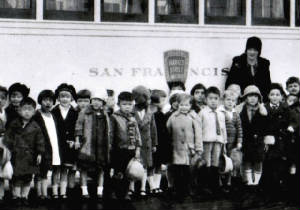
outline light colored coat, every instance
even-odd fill
[[[227,142],[227,138],[226,127],[225,118],[224,114],[217,109],[218,110],[216,110],[220,127],[221,135],[217,135],[216,130],[216,120],[215,115],[212,109],[207,106],[201,110],[199,114],[201,123],[201,128],[202,138],[203,142],[218,142],[223,143],[223,144]]]
[[[190,165],[191,161],[191,150],[198,152],[203,152],[203,145],[201,137],[201,129],[200,120],[197,114],[193,111],[187,114],[183,114],[177,111],[169,118],[167,123],[167,127],[170,133],[172,140],[173,153],[172,158],[172,163],[178,165]]]

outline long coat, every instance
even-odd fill
[[[143,119],[141,119],[137,111],[136,110],[134,111],[136,120],[137,121],[141,137],[142,142],[141,153],[141,158],[144,168],[149,168],[153,166],[153,160],[152,153],[153,147],[156,147],[158,143],[157,138],[157,130],[155,122],[153,113],[148,108],[145,112]]]
[[[75,127],[78,116],[78,112],[71,106],[68,113],[66,118],[64,120],[63,118],[60,111],[59,105],[57,105],[57,106],[53,108],[52,112],[57,122],[58,132],[58,136],[59,146],[62,153],[61,158],[62,164],[69,165],[67,166],[72,166],[75,162],[77,157],[75,149],[69,147],[68,141],[75,141]]]
[[[242,142],[243,148],[242,147],[243,155],[243,160],[247,162],[259,162],[263,161],[264,157],[264,149],[265,145],[264,142],[264,138],[265,136],[270,134],[270,132],[268,132],[268,123],[270,123],[267,116],[262,115],[258,109],[255,113],[251,121],[249,119],[247,111],[247,107],[245,104],[240,114],[243,130],[243,144]]]
[[[32,120],[23,128],[23,124],[21,119],[17,118],[16,120],[12,121],[8,127],[4,137],[3,142],[11,152],[11,162],[13,166],[14,176],[18,176],[27,175],[38,173],[37,158],[38,155],[42,155],[45,151],[44,142],[44,138],[41,130],[39,126],[36,122]]]
[[[247,55],[245,54],[240,55],[242,56],[238,56],[233,58],[233,62],[225,84],[225,88],[232,84],[236,84],[240,85],[242,92],[243,92],[246,87],[250,85],[256,85],[259,89],[263,97],[264,101],[268,100],[267,99],[267,97],[270,87],[271,83],[270,72],[269,68],[270,64],[269,60],[266,59],[261,57],[258,57],[257,65],[256,70],[256,75],[252,76],[250,67],[247,63]]]
[[[103,167],[107,165],[109,161],[110,141],[110,123],[108,114],[104,112],[99,115],[95,113],[89,105],[88,107],[80,112],[76,124],[75,132],[75,136],[79,136],[81,139],[81,147],[79,150],[78,158],[78,162],[79,166],[84,167]]]
[[[43,134],[44,139],[45,151],[48,151],[43,154],[41,166],[39,167],[44,167],[45,169],[49,168],[48,169],[52,166],[52,147],[50,139],[48,133],[45,123],[45,122],[40,112],[41,111],[37,111],[35,115],[33,116],[33,120],[37,122],[37,123],[40,127]],[[58,129],[57,122],[55,118],[51,112],[55,124],[57,135],[58,133]],[[60,158],[62,155],[62,148],[59,144],[59,152]],[[61,143],[58,139],[58,144]]]
[[[172,149],[173,147],[172,156],[172,163],[178,165],[190,165],[191,161],[191,155],[190,151],[192,150],[196,151],[203,152],[203,143],[201,137],[201,126],[199,116],[195,112],[186,114],[183,114],[177,111],[170,117],[167,123],[167,127],[172,139]]]

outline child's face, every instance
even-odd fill
[[[44,112],[50,112],[52,107],[54,103],[52,99],[53,98],[45,97],[47,98],[43,98],[41,103],[41,107]]]
[[[19,113],[21,117],[25,120],[29,121],[33,116],[35,113],[35,109],[32,105],[28,105],[26,104],[22,106],[21,106],[19,110]]]
[[[81,110],[87,107],[90,103],[90,99],[88,98],[78,98],[77,100],[77,104],[80,109]]]
[[[183,100],[185,101],[181,101],[178,106],[178,110],[182,113],[188,113],[190,111],[191,107],[191,105],[190,100]]]
[[[196,102],[203,103],[205,100],[205,90],[203,89],[196,89],[193,96]]]
[[[102,100],[97,98],[93,98],[91,101],[91,105],[94,110],[99,110],[103,108],[104,104]]]
[[[231,84],[227,89],[227,90],[231,90],[237,94],[237,96],[240,96],[241,94],[241,89],[239,85],[235,84]]]
[[[12,93],[10,97],[10,101],[12,105],[17,107],[19,106],[21,101],[23,100],[23,96],[21,92],[16,91]]]
[[[174,110],[178,110],[178,107],[179,105],[177,101],[178,100],[174,101],[171,105],[172,109]]]
[[[289,95],[286,101],[289,106],[293,105],[296,101],[297,103],[297,96],[293,95]]]
[[[166,97],[160,97],[159,101],[160,101],[159,105],[158,106],[160,109],[164,109],[163,108],[165,105],[166,101]]]
[[[276,89],[272,89],[269,94],[268,96],[271,103],[275,105],[278,105],[282,100],[282,95],[280,91],[281,90]]]
[[[212,109],[216,109],[218,107],[219,103],[219,98],[220,98],[218,94],[210,93],[209,93],[206,98],[206,102],[209,108],[210,107]]]
[[[256,49],[252,48],[251,48],[246,51],[247,57],[248,59],[252,60],[257,59],[258,55],[258,51]]]
[[[0,109],[4,107],[5,106],[7,101],[7,97],[5,93],[0,91]]]
[[[292,83],[287,86],[287,90],[290,94],[297,95],[299,94],[299,84],[297,83]]]
[[[259,100],[259,96],[255,94],[249,94],[246,99],[246,103],[251,106],[256,106],[258,104]]]
[[[126,113],[131,113],[133,110],[134,105],[134,101],[129,101],[121,100],[119,103],[119,105],[121,112]]]
[[[236,98],[232,96],[227,96],[229,97],[225,97],[224,101],[224,105],[225,109],[226,109],[231,111],[234,107],[236,103]]]
[[[61,91],[59,94],[59,95],[58,99],[61,105],[65,107],[69,106],[72,101],[73,98],[72,97],[71,93],[67,91]]]

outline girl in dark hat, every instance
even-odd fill
[[[15,83],[11,85],[8,90],[9,100],[9,105],[5,110],[7,119],[6,126],[7,127],[14,119],[18,118],[19,114],[18,113],[18,109],[20,105],[20,102],[29,95],[30,90],[26,85],[19,83]]]
[[[61,158],[60,142],[58,140],[58,129],[56,120],[54,116],[51,112],[51,110],[56,100],[54,93],[50,90],[42,90],[38,96],[38,102],[41,106],[41,109],[38,110],[33,118],[37,122],[40,127],[45,140],[45,149],[46,153],[43,154],[39,173],[36,177],[36,185],[38,197],[42,200],[48,199],[47,187],[48,188],[47,174],[49,170],[52,170],[52,192],[53,198],[58,198],[58,188],[60,172]]]
[[[269,60],[261,57],[262,42],[261,42],[260,38],[256,37],[250,37],[247,41],[246,48],[245,52],[241,55],[233,58],[232,66],[229,73],[228,72],[228,77],[226,81],[225,88],[232,84],[237,84],[241,87],[242,93],[246,87],[250,85],[254,85],[258,87],[263,97],[264,101],[266,101],[267,97],[270,87],[271,83],[270,72],[269,68],[270,64]]]
[[[73,189],[75,184],[75,162],[76,158],[75,143],[75,135],[74,137],[75,130],[75,126],[78,116],[78,112],[72,107],[71,102],[76,99],[76,93],[75,88],[71,85],[64,83],[59,85],[55,91],[55,95],[57,100],[58,100],[59,104],[53,108],[52,112],[55,117],[57,121],[58,133],[58,139],[60,143],[61,157],[61,173],[60,190],[60,194],[63,199],[68,198],[66,193],[68,184],[69,188]]]

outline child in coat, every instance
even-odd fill
[[[225,116],[226,131],[227,135],[226,152],[229,157],[230,157],[233,150],[240,150],[242,147],[242,137],[243,139],[242,131],[242,127],[241,120],[239,115],[240,114],[236,112],[234,108],[238,99],[238,96],[234,91],[230,90],[226,90],[223,97],[224,101],[224,105],[220,106],[219,109]],[[231,174],[226,175],[226,180],[224,188],[225,192],[228,192],[230,187],[231,187]],[[234,177],[236,177],[240,175],[239,170],[238,168],[234,168],[233,173]]]
[[[61,165],[60,188],[60,195],[63,199],[67,199],[67,186],[69,186],[71,192],[75,185],[75,174],[76,170],[75,165],[77,157],[77,153],[75,150],[75,125],[78,117],[78,113],[71,104],[72,100],[76,100],[76,92],[74,86],[64,83],[59,85],[55,91],[55,95],[57,100],[58,100],[59,104],[52,109],[52,113],[57,121],[57,123],[59,138],[61,154]]]
[[[23,98],[26,98],[29,94],[30,90],[26,85],[18,83],[15,83],[11,85],[8,90],[9,99],[9,103],[8,108],[7,106],[5,110],[6,114],[6,127],[8,127],[11,122],[15,119],[19,117],[18,109]]]
[[[205,96],[206,88],[203,84],[199,83],[192,87],[190,94],[193,98],[193,104],[191,109],[198,113],[204,108],[206,104],[205,100]]]
[[[265,148],[264,137],[269,134],[267,128],[269,121],[267,116],[267,112],[264,106],[260,102],[262,101],[262,97],[258,88],[253,85],[249,85],[244,91],[243,97],[245,102],[242,108],[240,115],[242,123],[243,131],[243,150],[243,166],[245,175],[245,180],[248,186],[258,186],[262,173],[262,166],[264,155]]]
[[[205,187],[205,191],[211,195],[212,191],[216,193],[219,189],[219,175],[218,171],[219,167],[219,160],[224,146],[227,141],[227,136],[226,129],[225,118],[224,114],[217,109],[219,105],[220,96],[220,92],[218,88],[212,86],[207,89],[206,94],[206,99],[207,105],[200,113],[201,129],[204,151],[204,158],[206,161],[206,165],[205,174],[208,179]]]
[[[187,94],[179,94],[177,98],[178,104],[179,104],[178,111],[173,114],[169,119],[167,123],[167,127],[172,139],[172,161],[174,173],[174,183],[177,199],[181,200],[189,195],[190,188],[190,180],[191,176],[190,171],[191,158],[196,155],[201,156],[203,151],[203,146],[201,138],[201,130],[199,122],[198,115],[193,111],[191,111],[192,101],[192,97]]]
[[[52,90],[44,90],[39,93],[38,98],[38,102],[41,106],[41,109],[38,110],[33,118],[37,122],[41,129],[44,137],[45,142],[45,152],[42,157],[42,161],[40,166],[40,170],[39,174],[35,177],[37,182],[36,184],[37,192],[38,197],[40,198],[42,202],[49,199],[48,194],[48,184],[47,175],[49,171],[52,171],[52,195],[54,199],[58,199],[58,190],[60,173],[61,161],[61,149],[60,143],[61,143],[58,139],[58,129],[56,120],[54,116],[51,112],[51,110],[56,100],[55,95]]]
[[[5,129],[6,117],[4,108],[7,102],[7,100],[8,92],[6,88],[2,86],[0,86],[0,173],[3,168],[6,162],[8,161],[7,156],[7,149],[3,144],[3,138],[5,131]],[[1,178],[1,172],[0,174],[0,205],[2,201],[3,203],[4,191],[4,180],[2,176]]]
[[[285,93],[281,85],[277,83],[272,83],[270,89],[268,96],[269,102],[265,106],[267,110],[270,122],[273,122],[268,125],[268,129],[274,138],[273,144],[268,145],[264,160],[264,168],[262,177],[261,181],[263,186],[266,191],[268,198],[275,202],[279,201],[282,194],[282,187],[287,185],[286,181],[288,169],[288,165],[287,156],[288,158],[287,150],[288,144],[291,140],[291,131],[295,131],[292,126],[291,116],[291,112],[287,105],[283,101]]]
[[[98,198],[102,198],[103,194],[104,171],[108,164],[109,160],[110,129],[109,117],[104,110],[104,106],[106,102],[107,96],[106,91],[100,89],[95,91],[91,99],[91,104],[81,111],[78,117],[75,130],[76,142],[76,147],[80,145],[78,157],[78,167],[80,168],[81,176],[81,182],[82,196],[85,198],[89,198],[89,192],[88,194],[87,184],[88,172],[96,172],[97,188],[97,194]]]
[[[76,95],[77,95],[77,99],[76,102],[78,106],[77,107],[78,113],[82,110],[86,108],[89,104],[90,105],[91,92],[89,90],[85,89],[78,91]]]
[[[13,198],[18,205],[21,200],[25,206],[27,203],[28,196],[30,189],[30,184],[32,180],[34,174],[39,173],[38,166],[41,162],[42,156],[45,151],[44,142],[44,138],[41,130],[39,126],[32,118],[35,113],[36,103],[33,99],[27,97],[21,101],[19,109],[20,117],[16,119],[10,123],[5,134],[3,142],[7,147],[10,151],[12,156],[11,161],[13,168],[13,176],[12,180],[13,190]]]
[[[131,199],[128,193],[130,181],[125,172],[128,164],[131,159],[134,158],[140,159],[140,150],[142,145],[141,138],[137,122],[133,113],[134,101],[133,95],[129,92],[121,92],[118,97],[118,105],[120,109],[112,114],[111,119],[111,160],[112,168],[114,169],[113,182],[112,186],[114,191],[120,198],[124,198],[127,200]]]
[[[132,93],[135,99],[135,103],[136,103],[134,111],[136,120],[138,124],[142,142],[141,153],[141,160],[145,170],[144,176],[141,185],[140,192],[140,196],[146,196],[146,182],[149,182],[150,189],[151,193],[155,188],[153,181],[153,155],[156,151],[157,141],[157,131],[153,113],[151,111],[149,108],[150,100],[150,90],[143,86],[138,86],[133,89]],[[135,183],[131,182],[130,187],[130,191],[134,191],[134,184]]]
[[[298,98],[299,96],[300,86],[300,82],[298,77],[290,77],[286,82],[286,90],[287,90],[289,94],[296,95]]]

